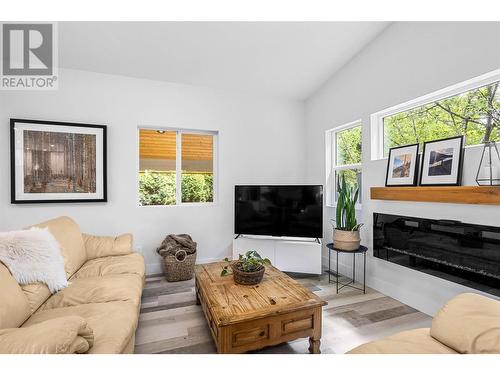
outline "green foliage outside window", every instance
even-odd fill
[[[462,135],[466,136],[466,145],[474,145],[489,141],[500,141],[500,95],[499,82],[490,85],[469,91],[462,94],[447,98],[419,107],[384,118],[384,155],[387,156],[389,148],[428,141]]]
[[[213,202],[213,177],[212,173],[192,173],[182,172],[182,202]]]
[[[336,150],[337,154],[336,159],[336,166],[348,165],[361,163],[362,159],[361,156],[362,150],[361,146],[362,142],[361,138],[362,134],[362,126],[357,126],[336,133]]]
[[[351,165],[360,164],[362,161],[362,129],[361,125],[335,133],[336,151],[336,166]],[[335,180],[338,185],[339,180],[343,180],[350,189],[355,190],[356,188],[361,189],[361,170],[356,168],[352,169],[347,169],[337,170],[335,173]],[[338,200],[338,190],[336,193],[336,197]]]
[[[172,205],[176,204],[176,176],[175,172],[163,172],[147,170],[139,173],[139,199],[141,205]],[[213,202],[213,177],[212,173],[182,172],[182,202]]]
[[[139,178],[139,199],[141,205],[172,205],[176,203],[176,178],[175,173],[163,172],[158,172],[146,170],[146,171],[140,173]]]

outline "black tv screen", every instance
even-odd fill
[[[269,185],[265,186],[245,185],[236,185],[235,190],[235,234],[260,235],[296,237],[322,238],[323,194],[321,185]]]

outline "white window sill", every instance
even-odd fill
[[[160,208],[181,207],[213,207],[218,205],[217,202],[200,202],[198,203],[186,203],[167,205],[142,205],[138,204],[139,209],[140,208]]]

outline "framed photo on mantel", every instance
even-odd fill
[[[391,148],[389,152],[385,186],[416,186],[417,182],[419,155],[418,153],[419,149],[419,144],[412,144],[410,145],[402,146]]]
[[[99,125],[17,119],[10,119],[11,161],[11,203],[51,203],[74,202],[107,202],[106,125]]]
[[[457,186],[461,185],[461,181],[463,158],[463,150],[464,136],[457,136],[450,138],[426,142],[424,144],[422,159],[422,165],[420,177],[420,186],[437,186],[442,185]]]

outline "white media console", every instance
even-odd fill
[[[310,238],[282,237],[247,235],[241,235],[233,239],[233,259],[238,259],[238,254],[243,254],[249,250],[255,250],[263,257],[268,258],[275,267],[282,271],[291,272],[317,274],[321,274],[322,249],[321,240]]]

